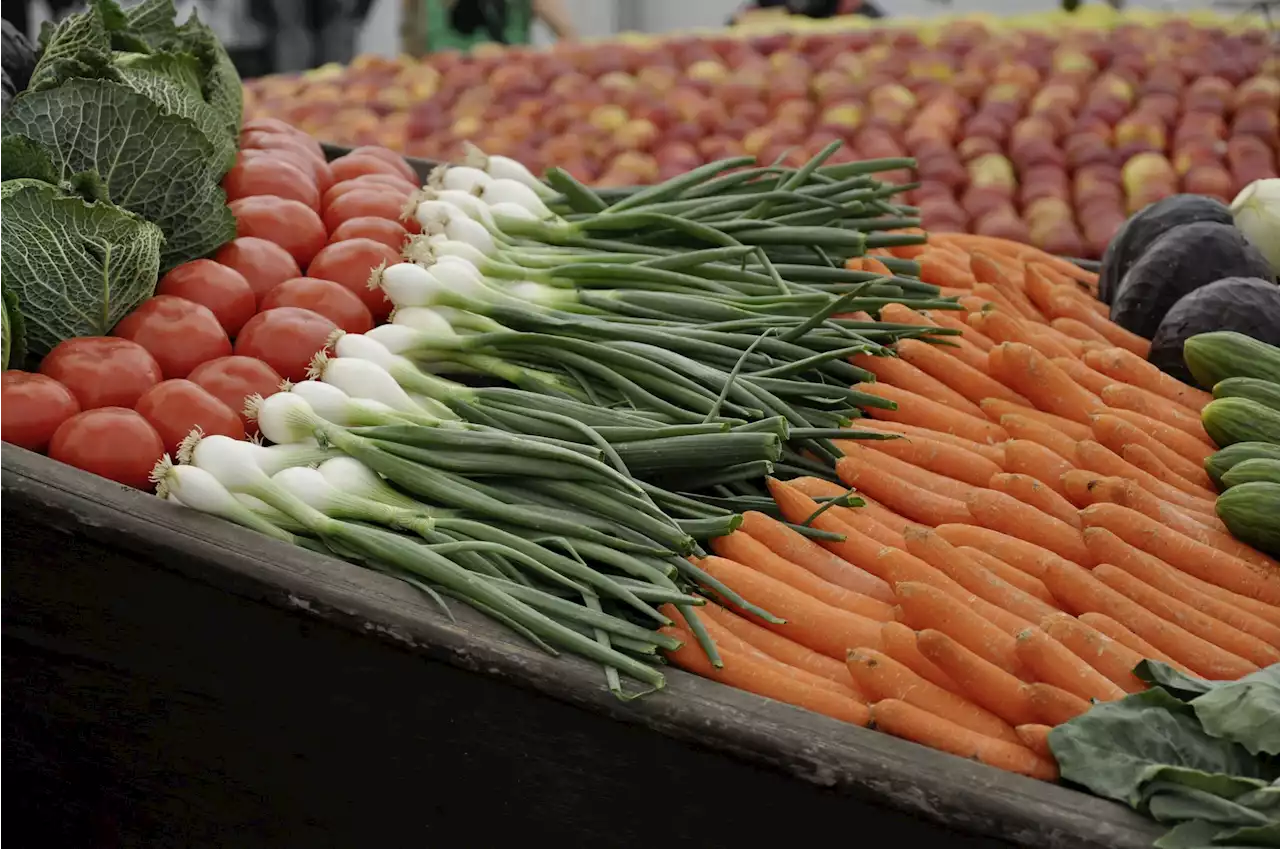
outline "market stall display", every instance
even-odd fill
[[[4,242],[5,362],[39,368],[4,373],[4,440],[175,503],[192,522],[203,512],[328,559],[399,579],[451,617],[460,601],[549,657],[565,651],[596,663],[608,691],[625,701],[665,687],[671,666],[854,726],[863,726],[1025,777],[1079,784],[1175,828],[1168,839],[1270,840],[1277,745],[1268,725],[1241,731],[1215,712],[1226,698],[1250,710],[1273,696],[1280,667],[1280,573],[1275,538],[1276,360],[1267,332],[1212,308],[1248,274],[1260,305],[1276,294],[1264,208],[1239,226],[1226,206],[1174,197],[1130,220],[1098,272],[1003,235],[927,231],[891,174],[918,167],[912,158],[852,158],[836,139],[796,164],[728,156],[642,188],[589,186],[558,166],[540,179],[516,160],[468,147],[466,162],[421,173],[394,151],[369,144],[330,159],[311,136],[269,117],[235,127],[232,158],[225,156],[226,80],[197,23],[172,27],[172,7],[155,0],[126,15],[106,0],[56,28],[13,110],[29,118],[6,137],[5,201],[18,202],[24,227]],[[100,153],[41,124],[65,119],[29,106],[88,83],[143,98],[187,144],[171,172],[220,177],[188,198],[198,207],[215,197],[236,228],[194,246],[181,209],[139,201],[136,186],[99,175]],[[1156,715],[1198,719],[1181,760],[1138,734],[1118,748],[1101,742]],[[1155,259],[1173,250],[1154,231],[1172,216],[1207,245],[1162,277]],[[51,249],[41,220],[69,221],[64,264],[35,261]],[[1230,814],[1207,813],[1186,797],[1207,780],[1208,791]],[[127,309],[112,286],[116,253],[125,254]],[[71,279],[102,282],[85,311]],[[1176,347],[1186,383],[1155,356]],[[1147,765],[1117,778],[1114,758]],[[1182,335],[1162,345],[1160,330],[1173,321]],[[105,250],[84,221],[112,233]]]

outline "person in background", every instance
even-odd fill
[[[734,22],[741,14],[760,9],[784,9],[791,14],[801,15],[813,18],[829,18],[844,15],[856,15],[872,18],[885,18],[885,12],[871,0],[757,0],[746,4],[734,15]]]
[[[265,31],[266,64],[272,73],[299,71],[330,63],[347,64],[355,56],[357,40],[373,0],[246,0],[248,16]]]
[[[577,39],[577,31],[561,0],[404,0],[401,25],[402,49],[405,54],[416,56],[447,50],[465,51],[482,43],[521,45],[531,44],[533,22],[542,21],[560,41]]]

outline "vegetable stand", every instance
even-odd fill
[[[262,537],[5,444],[3,451],[3,508],[6,567],[4,710],[11,798],[55,845],[223,846],[232,832],[237,846],[403,845],[413,838],[464,840],[554,836],[614,846],[725,845],[823,830],[852,828],[874,840],[944,839],[946,846],[1147,847],[1161,829],[1119,805],[989,768],[671,670],[667,691],[625,703],[605,690],[594,666],[571,656],[551,658],[462,605],[453,605],[455,625],[401,582]],[[642,798],[659,787],[657,805]]]

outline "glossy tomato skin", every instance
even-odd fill
[[[364,334],[373,327],[372,315],[359,297],[338,283],[313,277],[299,277],[279,285],[264,297],[261,307],[263,311],[281,307],[296,307],[313,311],[327,318],[347,333]]]
[[[67,419],[81,411],[80,405],[69,389],[54,379],[45,375],[9,369],[0,378],[0,440],[37,452],[44,452],[57,428]]]
[[[59,382],[72,392],[82,410],[113,406],[132,408],[140,396],[163,378],[161,366],[144,347],[128,339],[113,337],[85,337],[62,341],[43,359],[39,372]]]
[[[198,426],[205,435],[218,434],[243,441],[246,435],[241,417],[218,398],[193,381],[182,379],[173,379],[160,382],[141,397],[134,409],[148,421],[160,436],[166,453],[176,457],[179,444]]]
[[[176,267],[162,277],[155,294],[176,296],[205,306],[213,313],[229,337],[233,337],[256,311],[257,298],[246,278],[235,269],[207,259],[197,259]]]
[[[402,202],[415,192],[416,188],[411,184],[394,175],[386,174],[367,174],[335,184],[325,192],[322,198],[322,208],[326,208],[335,200],[343,195],[353,191],[369,189],[376,190],[384,190],[401,198]]]
[[[398,222],[376,217],[365,217],[349,218],[331,232],[329,244],[359,238],[366,238],[386,245],[396,251],[402,250],[408,237],[408,231]]]
[[[405,206],[405,200],[393,193],[379,188],[353,190],[336,198],[324,209],[323,224],[330,233],[347,220],[359,217],[379,217],[398,222],[411,232],[418,232],[420,227],[415,219],[401,219]]]
[[[233,355],[212,360],[198,367],[188,376],[189,380],[199,385],[239,415],[246,433],[252,436],[258,432],[256,422],[243,415],[247,397],[258,395],[265,398],[280,390],[283,379],[273,368],[262,361],[251,357]]]
[[[48,454],[51,458],[83,470],[137,489],[148,491],[153,488],[148,476],[164,453],[162,440],[154,428],[139,414],[131,409],[119,407],[104,407],[81,412],[64,421],[51,438]]]
[[[322,350],[337,327],[332,321],[313,311],[294,307],[278,307],[258,314],[246,324],[236,342],[235,351],[237,355],[261,359],[288,381],[299,382],[306,379],[308,369],[315,354]]]
[[[335,181],[339,182],[366,174],[381,173],[404,177],[403,172],[393,164],[380,157],[364,154],[349,153],[329,163]]]
[[[288,151],[300,156],[308,164],[321,195],[336,181],[318,143],[306,136],[290,133],[250,131],[241,134],[241,151],[248,149]]]
[[[202,363],[231,353],[231,344],[227,334],[211,310],[192,301],[169,295],[159,295],[150,299],[119,322],[113,331],[113,335],[132,340],[147,349],[160,365],[161,371],[166,379],[186,377],[194,368]]]
[[[370,156],[380,159],[396,168],[397,172],[407,180],[414,183],[419,183],[423,182],[416,172],[409,164],[402,155],[388,148],[374,145],[359,146],[349,152],[351,156]]]
[[[214,260],[239,272],[246,280],[254,292],[255,300],[259,301],[272,288],[285,280],[300,276],[302,272],[297,262],[285,249],[265,239],[252,237],[240,237],[224,245],[215,255]]]
[[[356,294],[370,311],[376,323],[383,322],[389,315],[393,306],[380,289],[369,289],[368,282],[373,270],[383,263],[389,266],[401,261],[400,253],[384,244],[365,238],[356,238],[326,246],[313,260],[308,269],[308,276],[335,281]]]
[[[254,157],[238,163],[224,176],[222,186],[229,202],[255,196],[274,196],[293,200],[303,203],[316,212],[320,212],[320,195],[313,174],[307,173],[284,157]]]
[[[237,222],[237,236],[242,237],[258,237],[273,242],[288,251],[299,265],[305,267],[326,242],[328,234],[325,224],[313,209],[299,201],[267,196],[252,196],[231,202],[229,206]]]
[[[280,119],[268,117],[264,117],[245,122],[241,128],[242,135],[253,132],[272,133],[283,133],[297,136],[314,147],[315,151],[323,155],[323,150],[318,143],[303,131]]]

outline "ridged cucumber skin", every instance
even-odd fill
[[[1280,484],[1267,482],[1249,482],[1232,487],[1218,497],[1215,507],[1217,514],[1235,537],[1265,553],[1274,556],[1280,555],[1280,520]]]
[[[1261,442],[1238,442],[1216,452],[1205,459],[1204,466],[1206,472],[1215,484],[1222,488],[1224,474],[1236,465],[1252,459],[1271,459],[1280,461],[1280,446]]]
[[[1195,335],[1187,339],[1184,345],[1183,355],[1187,366],[1198,383],[1207,389],[1231,377],[1250,377],[1280,383],[1280,348],[1233,331],[1217,331]]]
[[[1204,407],[1201,414],[1202,424],[1213,443],[1221,448],[1240,442],[1254,441],[1280,445],[1280,411],[1273,410],[1256,401],[1244,398],[1227,397],[1215,400]]]
[[[1251,482],[1261,481],[1280,484],[1280,460],[1256,458],[1238,463],[1225,473],[1222,478],[1223,485],[1228,488]],[[1275,520],[1280,523],[1280,516],[1276,516]]]
[[[1280,383],[1249,377],[1234,377],[1221,381],[1213,387],[1213,398],[1236,397],[1245,398],[1256,401],[1272,409],[1280,411]]]

